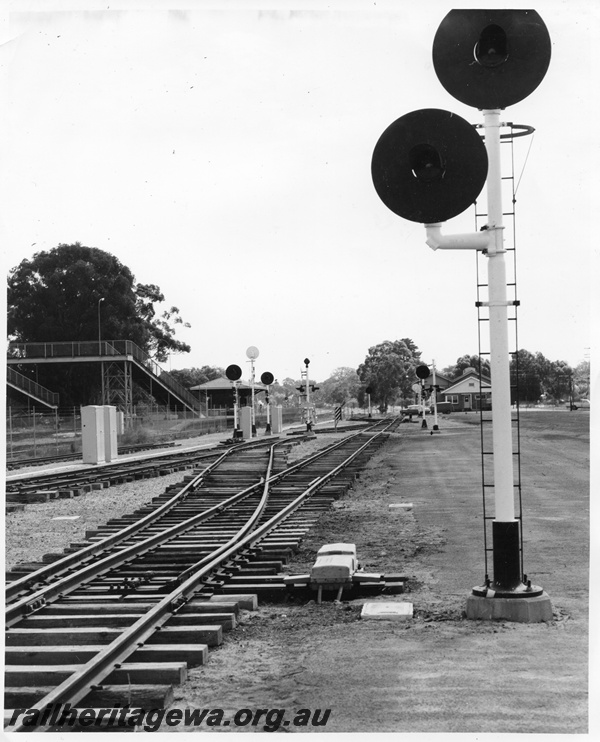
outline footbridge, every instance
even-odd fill
[[[57,409],[59,404],[59,395],[51,391],[29,378],[18,372],[9,366],[7,369],[7,374],[6,381],[8,386],[24,395],[35,403],[41,404],[52,409]]]
[[[102,383],[102,404],[114,405],[130,416],[133,411],[132,393],[133,383],[137,384],[155,399],[159,403],[173,410],[185,410],[200,413],[200,400],[180,384],[132,341],[124,340],[107,340],[105,341],[34,343],[10,343],[8,349],[8,367],[15,366],[46,364],[94,363],[101,367]]]

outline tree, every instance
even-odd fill
[[[324,404],[341,404],[357,398],[360,390],[361,381],[355,369],[348,367],[341,367],[334,370],[331,376],[321,384],[322,396]]]
[[[187,388],[200,385],[220,377],[225,376],[225,370],[220,367],[216,367],[205,365],[200,368],[195,367],[178,370],[172,370],[170,373],[180,384]]]
[[[109,252],[76,244],[62,244],[50,250],[36,253],[32,259],[26,259],[9,272],[7,300],[9,339],[20,343],[41,342],[87,342],[96,340],[100,335],[107,340],[130,340],[160,362],[164,362],[170,353],[189,352],[190,346],[174,338],[174,325],[183,324],[177,308],[172,307],[157,317],[155,305],[165,300],[157,285],[136,284],[133,273]],[[61,395],[61,404],[88,404],[99,394],[100,380],[98,369],[91,364],[80,364],[77,369],[59,370],[45,366],[38,369],[38,382]]]
[[[573,379],[574,383],[574,389],[575,399],[589,399],[590,393],[590,361],[584,360],[579,363],[574,370],[574,375]]]
[[[548,371],[543,380],[542,385],[546,400],[552,400],[558,403],[565,399],[569,399],[572,387],[573,374],[573,370],[566,361],[558,360],[549,363]]]
[[[481,362],[481,368],[483,375],[490,376],[490,365],[488,359],[481,358],[479,355],[470,355],[466,354],[458,358],[454,365],[449,366],[443,369],[441,373],[446,376],[451,380],[455,380],[461,377],[467,368],[473,368],[479,373]]]
[[[364,362],[359,367],[357,372],[362,384],[372,387],[371,399],[374,403],[378,404],[382,412],[386,411],[389,404],[394,402],[399,395],[406,398],[411,396],[411,386],[415,380],[415,368],[420,362],[420,352],[412,340],[407,338],[395,341],[386,341],[370,348]]]
[[[190,347],[174,338],[174,329],[170,323],[183,324],[176,307],[172,307],[157,318],[154,304],[163,302],[164,298],[158,286],[151,284],[136,284],[132,272],[114,256],[97,248],[90,248],[77,243],[71,245],[62,244],[52,250],[36,253],[31,260],[26,259],[10,272],[8,282],[8,333],[10,338],[18,342],[34,342],[89,341],[98,338],[98,303],[102,298],[101,315],[102,338],[130,340],[160,361],[165,361],[169,353],[189,352]]]
[[[524,349],[520,349],[510,362],[510,372],[511,384],[513,387],[512,398],[513,402],[517,401],[517,393],[518,391],[518,402],[532,404],[538,402],[542,394],[542,381],[544,377],[547,361],[541,353],[534,354]]]

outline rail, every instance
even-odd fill
[[[6,626],[10,625],[31,612],[26,606],[36,601],[46,602],[68,588],[67,584],[60,581],[60,575],[66,573],[77,565],[86,568],[87,563],[91,561],[97,567],[97,558],[150,526],[163,517],[187,497],[189,493],[199,486],[204,478],[217,467],[226,458],[236,451],[253,447],[252,443],[244,443],[226,450],[213,462],[183,487],[171,498],[150,513],[114,534],[110,535],[79,550],[67,554],[62,558],[7,584],[4,597],[8,601],[16,599],[21,592],[31,588],[38,584],[46,586],[9,606],[6,615]],[[265,441],[253,445],[266,445]],[[53,584],[47,584],[51,579]]]
[[[109,672],[117,665],[129,657],[135,647],[145,642],[190,600],[208,575],[241,551],[253,546],[273,530],[315,492],[339,472],[350,464],[375,440],[386,431],[380,430],[372,434],[366,442],[323,476],[313,479],[300,495],[262,525],[240,537],[241,533],[203,560],[204,564],[190,574],[188,570],[179,576],[184,580],[148,611],[75,672],[37,702],[31,706],[31,710],[40,710],[46,707],[67,702],[73,707],[86,696],[92,688],[103,682]],[[265,490],[253,517],[262,512],[268,489],[267,485],[287,474],[289,469],[271,477],[272,451],[277,443],[272,447],[266,476],[258,486],[264,482]],[[4,731],[31,731],[21,724],[6,727]],[[186,527],[200,516],[205,516],[205,512],[194,516],[185,523]],[[139,545],[145,549],[159,534]],[[244,491],[256,489],[257,485],[253,485]],[[180,524],[167,530],[179,528],[185,524]],[[222,508],[225,503],[220,503],[214,508]],[[361,432],[350,438],[366,434]],[[240,497],[239,491],[234,497]]]

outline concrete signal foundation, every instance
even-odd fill
[[[467,618],[473,620],[503,620],[515,622],[532,623],[547,621],[552,621],[553,615],[551,600],[547,593],[543,592],[538,596],[529,598],[525,597],[514,598],[486,597],[471,595],[467,598],[466,611]]]

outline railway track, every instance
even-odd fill
[[[292,466],[286,465],[288,440],[264,441],[231,447],[206,466],[189,474],[182,486],[171,488],[139,512],[110,522],[89,534],[81,548],[6,585],[5,731],[54,730],[47,722],[51,708],[163,708],[171,701],[173,685],[183,680],[189,666],[205,663],[209,647],[223,642],[223,633],[235,626],[240,610],[256,608],[256,594],[265,589],[281,589],[283,563],[323,511],[352,484],[353,479],[398,421],[382,421],[365,431],[348,436]],[[28,716],[11,722],[13,709],[29,709]],[[46,713],[45,725],[38,724]]]
[[[82,453],[70,453],[68,454],[58,454],[47,456],[13,458],[6,460],[6,469],[9,471],[30,467],[39,466],[52,463],[62,463],[74,461],[80,461],[82,457]],[[124,445],[118,447],[118,454],[121,455],[159,449],[169,448],[176,446],[175,442],[169,443],[151,443]]]
[[[10,477],[6,482],[6,512],[17,510],[30,503],[46,502],[53,499],[74,497],[96,489],[103,489],[115,484],[119,484],[144,478],[161,476],[192,467],[200,462],[214,460],[220,456],[222,448],[207,449],[202,449],[177,452],[166,452],[142,459],[122,460],[109,465],[97,466],[81,466],[73,469]]]

